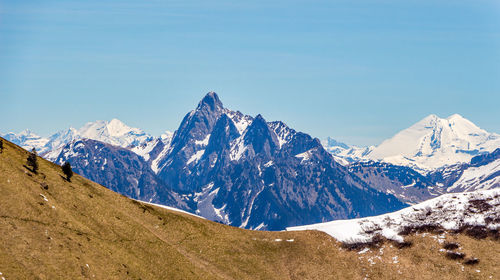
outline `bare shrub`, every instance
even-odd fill
[[[373,237],[371,241],[359,242],[361,241],[349,241],[342,243],[342,248],[352,251],[356,251],[361,250],[367,248],[375,248],[380,246],[384,241],[384,238],[380,235],[378,234]]]
[[[472,257],[471,258],[467,258],[463,263],[466,265],[475,265],[479,263],[479,259]]]
[[[455,260],[460,259],[464,259],[465,255],[464,253],[458,252],[448,251],[446,252],[446,256],[448,259]]]
[[[447,250],[454,250],[459,248],[459,244],[454,242],[446,242],[445,244],[444,242],[443,248]]]

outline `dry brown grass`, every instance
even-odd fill
[[[399,249],[386,242],[364,254],[343,249],[334,239],[321,232],[262,232],[239,229],[200,219],[189,215],[154,207],[128,199],[75,174],[70,183],[62,178],[63,174],[60,167],[41,159],[39,172],[36,176],[24,167],[28,152],[4,140],[4,151],[0,156],[0,271],[5,279],[80,279],[84,278],[107,279],[364,279],[466,279],[498,279],[500,272],[497,265],[500,261],[500,243],[490,238],[478,240],[460,234],[447,236],[450,242],[457,242],[467,257],[476,257],[481,261],[473,265],[464,265],[459,261],[446,259],[444,252],[440,252],[442,245],[430,236],[412,235],[406,237],[414,243],[410,248]],[[398,256],[398,262],[394,264],[394,256]]]

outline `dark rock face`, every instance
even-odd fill
[[[71,164],[73,171],[83,176],[109,188],[114,191],[129,197],[145,201],[157,202],[161,201],[171,206],[175,205],[180,208],[186,208],[185,203],[181,201],[179,195],[166,186],[151,170],[149,166],[141,157],[127,149],[100,142],[95,140],[83,139],[68,143],[62,150],[55,162],[58,164],[62,164],[67,161]]]
[[[491,153],[489,153],[481,155],[476,156],[471,159],[470,166],[474,166],[475,167],[485,165],[490,163],[498,159],[500,159],[500,148],[497,149]]]
[[[206,95],[200,102],[196,110],[192,111],[185,116],[179,128],[174,134],[169,153],[158,161],[159,165],[162,169],[158,176],[170,184],[172,188],[184,191],[190,191],[194,186],[186,185],[186,181],[192,172],[185,166],[190,164],[194,161],[190,161],[191,157],[204,148],[205,142],[223,111],[222,104],[218,97],[215,93],[211,92]]]
[[[460,178],[465,170],[470,167],[466,162],[461,164],[457,164],[440,168],[429,173],[427,176],[431,182],[435,184],[439,184],[444,191]]]
[[[349,165],[348,168],[350,172],[356,175],[371,187],[382,192],[392,194],[402,201],[409,203],[417,203],[434,197],[441,194],[443,190],[434,187],[435,183],[428,177],[423,175],[408,167],[394,165],[389,163],[370,161],[365,162],[357,162]]]
[[[289,226],[308,224],[332,220],[375,215],[397,210],[407,206],[394,196],[369,187],[365,182],[335,161],[318,140],[290,128],[281,122],[267,122],[260,114],[254,118],[224,108],[216,93],[208,93],[194,110],[186,115],[169,144],[159,141],[148,155],[148,161],[128,150],[90,140],[76,141],[63,150],[56,162],[70,161],[76,172],[109,187],[114,190],[130,197],[176,207],[194,212],[209,219],[240,227],[255,229],[282,230]],[[103,170],[103,161],[108,161]]]
[[[500,159],[500,147],[494,151],[490,153],[483,154],[473,157],[469,163],[458,164],[444,167],[429,173],[427,176],[434,184],[439,184],[444,191],[451,187],[454,183],[458,181],[467,169],[481,167],[489,164],[499,159]],[[500,171],[496,171],[483,178],[478,182],[471,182],[471,186],[464,186],[451,190],[453,192],[470,191],[476,189],[477,185],[496,178],[500,176]],[[488,188],[500,187],[498,185],[490,185]]]
[[[247,147],[251,147],[254,152],[248,156],[254,156],[257,154],[270,158],[274,153],[279,145],[276,134],[270,129],[263,117],[259,114],[254,120],[248,128],[243,139],[244,139],[244,143]]]

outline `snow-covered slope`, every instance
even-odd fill
[[[325,232],[340,241],[347,243],[370,242],[375,236],[380,235],[388,239],[400,242],[404,241],[403,237],[401,233],[410,228],[417,229],[421,227],[435,227],[442,228],[446,230],[457,230],[464,227],[479,226],[492,230],[500,229],[500,189],[461,193],[447,194],[395,212],[378,216],[358,219],[344,220],[339,220],[330,222],[287,228],[288,231],[305,230],[317,230]]]
[[[423,174],[410,167],[395,165],[391,163],[367,160],[351,163],[347,166],[350,172],[356,175],[371,187],[380,191],[393,194],[402,201],[412,204],[419,203],[442,194],[468,191],[485,190],[500,187],[500,147],[493,152],[483,154],[473,157],[469,163],[461,163],[442,167]]]
[[[469,191],[480,189],[485,189],[500,188],[500,158],[494,161],[485,165],[475,167],[475,166],[470,167],[464,170],[462,174],[458,180],[454,182],[452,186],[447,189],[448,192]]]

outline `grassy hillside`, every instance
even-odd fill
[[[343,249],[339,243],[324,233],[311,231],[297,232],[261,232],[238,229],[198,218],[190,215],[151,206],[128,199],[82,177],[75,175],[70,183],[64,180],[59,166],[39,158],[40,169],[38,174],[34,174],[24,166],[29,152],[4,140],[4,151],[0,155],[0,274],[7,279],[251,279],[413,279],[499,279],[500,242],[490,238],[479,240],[463,235],[447,235],[445,239],[458,242],[463,252],[480,260],[476,265],[465,265],[463,260],[453,260],[446,257],[435,234],[408,236],[414,242],[412,247],[401,249],[387,242],[364,253]]]

